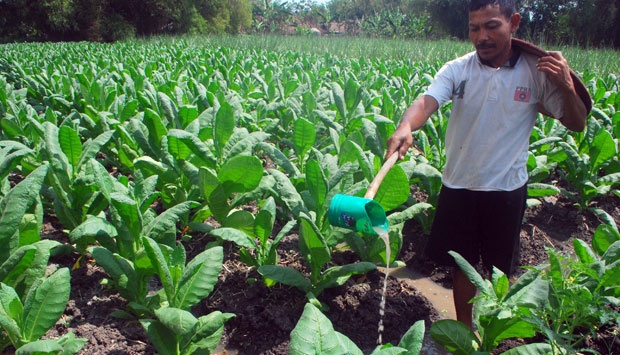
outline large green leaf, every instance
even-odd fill
[[[486,295],[492,295],[492,291],[482,277],[470,263],[460,255],[453,251],[449,251],[449,253],[455,260],[458,266],[465,274],[471,282],[475,285],[478,290]]]
[[[20,324],[23,312],[23,305],[19,296],[13,288],[0,282],[0,325],[13,344],[18,346],[21,341],[21,337]]]
[[[213,136],[218,159],[222,159],[223,155],[224,147],[234,131],[235,124],[234,109],[229,103],[223,102],[217,112],[214,125],[213,126]]]
[[[113,130],[103,132],[94,139],[89,139],[84,143],[80,159],[77,165],[79,167],[87,161],[91,159],[96,159],[97,154],[101,153],[101,149],[111,140],[114,135],[115,131]]]
[[[190,212],[195,203],[192,201],[187,201],[178,204],[168,209],[158,216],[144,228],[143,235],[157,241],[161,240],[163,235],[169,232],[175,228],[177,222],[184,216]]]
[[[326,355],[357,354],[361,355],[362,351],[357,346],[340,335],[334,330],[333,326],[327,317],[315,306],[308,302],[304,308],[304,312],[295,327],[291,333],[290,350],[290,354],[319,354]]]
[[[410,188],[409,181],[405,173],[399,166],[394,166],[387,174],[379,187],[375,196],[374,200],[380,203],[383,208],[387,211],[389,211],[398,207],[405,203],[409,197],[410,193]]]
[[[596,174],[601,167],[602,164],[613,158],[617,156],[616,142],[614,140],[612,136],[608,131],[604,130],[600,130],[595,137],[589,152],[591,163],[590,174]]]
[[[407,355],[416,355],[420,354],[424,340],[425,328],[424,320],[418,320],[411,326],[403,336],[397,346],[408,350]]]
[[[283,173],[275,169],[270,169],[269,172],[277,182],[273,188],[274,197],[278,198],[296,217],[299,213],[308,211],[301,196],[292,184],[291,180]]]
[[[228,160],[223,164],[218,172],[218,180],[222,183],[227,194],[229,195],[236,192],[247,192],[253,190],[259,186],[264,171],[261,160],[254,156],[236,156]]]
[[[184,269],[179,282],[174,299],[174,305],[175,307],[187,310],[205,298],[212,292],[214,287],[218,280],[218,276],[222,269],[223,257],[223,248],[218,246],[204,251],[192,259]]]
[[[48,165],[43,165],[33,171],[23,180],[9,191],[0,203],[0,262],[6,260],[12,251],[18,247],[19,240],[14,238],[15,234],[18,230],[23,217],[39,197],[42,185],[48,170]]]
[[[41,283],[34,284],[25,301],[22,322],[22,335],[25,340],[30,341],[34,341],[38,339],[48,331],[53,326],[63,313],[69,299],[70,289],[70,274],[68,268],[61,268],[49,277],[44,279]]]
[[[479,350],[480,346],[478,339],[471,329],[470,329],[462,323],[454,320],[443,319],[435,322],[431,325],[430,334],[433,339],[451,353],[455,355],[470,355]]]
[[[299,271],[292,268],[279,265],[264,265],[258,268],[259,273],[264,277],[286,285],[295,287],[305,293],[309,292],[311,289],[311,282]]]
[[[59,142],[61,149],[66,156],[70,164],[75,168],[77,167],[80,157],[82,153],[82,144],[77,132],[71,127],[64,125],[59,128],[58,136]]]
[[[311,277],[314,283],[320,274],[323,266],[331,260],[331,253],[329,248],[322,235],[318,230],[310,218],[304,214],[300,215],[299,246],[304,257],[309,264],[311,271]]]
[[[210,167],[214,167],[216,162],[212,153],[207,144],[201,141],[199,137],[187,131],[176,129],[171,129],[168,134],[168,146],[171,154],[177,159],[185,160],[189,158],[191,152],[203,163]]]
[[[241,247],[252,249],[256,249],[257,246],[252,237],[240,230],[235,228],[227,227],[220,227],[222,228],[217,228],[210,231],[210,234],[224,240],[233,242]]]
[[[316,141],[316,129],[315,125],[311,122],[303,118],[298,118],[294,124],[293,139],[295,151],[300,158],[304,158],[309,150],[313,147]]]
[[[198,321],[189,311],[187,311],[175,308],[161,308],[154,311],[160,322],[178,336],[182,337],[192,332]]]
[[[141,324],[145,330],[150,341],[160,354],[177,354],[178,352],[179,342],[176,335],[173,331],[169,329],[160,321],[149,319],[140,319]]]
[[[194,328],[192,336],[181,344],[183,351],[188,354],[199,353],[201,351],[205,351],[212,354],[219,344],[223,333],[225,322],[234,317],[234,314],[228,313],[223,313],[219,311],[215,311],[207,315],[198,318],[198,322]]]
[[[312,159],[307,162],[306,169],[306,184],[314,202],[316,211],[321,211],[325,202],[327,194],[327,184],[326,179],[317,160]]]
[[[144,242],[143,242],[145,250],[155,269],[157,275],[158,275],[164,289],[166,296],[169,301],[174,299],[175,287],[169,266],[166,258],[157,242],[149,237],[143,237]]]

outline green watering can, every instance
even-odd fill
[[[373,200],[381,183],[388,172],[394,165],[398,159],[399,154],[397,150],[385,162],[369,186],[363,198],[341,194],[335,194],[331,201],[328,212],[328,219],[330,224],[334,226],[350,229],[372,235],[379,235],[379,232],[388,230],[388,223],[385,211],[379,203]]]

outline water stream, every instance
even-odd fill
[[[390,246],[388,230],[380,227],[373,227],[375,231],[384,242],[386,246],[386,267],[384,273],[385,274],[380,305],[380,318],[378,326],[378,337],[377,344],[382,346],[382,335],[384,328],[383,321],[385,313],[386,293],[388,277],[390,272],[389,269],[389,265],[391,257],[391,250]]]

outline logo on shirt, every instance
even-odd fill
[[[530,102],[531,96],[531,89],[527,87],[517,87],[514,94],[514,100],[519,102],[523,102],[527,103]]]

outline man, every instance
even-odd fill
[[[583,102],[575,88],[574,81],[579,81],[571,72],[567,62],[560,52],[545,52],[540,58],[514,45],[512,37],[518,27],[521,17],[515,8],[515,0],[471,0],[469,15],[469,37],[476,50],[444,65],[437,74],[426,93],[417,99],[404,113],[398,127],[388,141],[387,157],[397,150],[402,158],[413,143],[412,132],[422,127],[432,114],[445,102],[452,99],[452,109],[446,134],[446,159],[442,180],[443,184],[426,253],[438,263],[456,266],[453,259],[447,252],[453,249],[475,266],[481,258],[487,270],[495,266],[510,275],[514,261],[518,261],[519,235],[526,201],[528,173],[526,168],[529,140],[538,112],[557,119],[570,130],[581,131],[585,128],[587,112],[590,107],[589,96]],[[469,302],[475,295],[476,289],[459,268],[455,267],[453,277],[453,292],[457,319],[473,329],[472,306]]]

